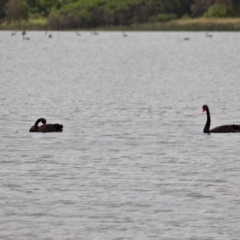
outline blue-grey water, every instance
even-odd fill
[[[212,33],[212,38],[206,37],[205,32],[128,32],[125,38],[121,32],[100,32],[98,36],[85,31],[79,36],[74,32],[51,32],[51,39],[43,32],[26,32],[30,40],[23,40],[20,31],[13,37],[9,31],[1,31],[0,36],[0,229],[0,239],[47,240],[83,239],[90,240],[141,240],[150,239],[173,240],[238,240],[240,236],[240,134],[214,134],[208,135],[202,133],[206,120],[206,115],[201,113],[203,104],[208,104],[212,118],[212,127],[230,123],[240,124],[240,33]],[[40,116],[46,118],[49,123],[62,123],[65,130],[61,133],[29,133],[29,129]],[[189,36],[189,41],[182,40]]]

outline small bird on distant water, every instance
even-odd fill
[[[128,35],[124,33],[126,32],[123,31],[123,37],[127,37]]]
[[[212,37],[212,35],[207,32],[206,33],[206,37]]]
[[[23,40],[25,40],[26,31],[24,29],[22,32]]]

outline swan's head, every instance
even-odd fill
[[[203,105],[202,110],[202,112],[204,112],[208,110],[208,106],[207,105]]]
[[[45,120],[47,119],[42,118],[40,119],[39,119],[42,123],[43,124],[45,125],[47,121]]]

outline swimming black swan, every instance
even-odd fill
[[[240,132],[240,125],[234,125],[236,124],[230,125],[225,125],[216,127],[210,130],[211,120],[210,113],[209,109],[207,105],[204,105],[202,108],[203,112],[207,111],[207,121],[205,126],[203,130],[204,133],[233,133]]]
[[[46,123],[46,119],[42,118],[38,119],[35,123],[34,126],[31,127],[29,131],[30,132],[44,132],[42,133],[49,132],[62,132],[63,130],[63,125],[57,123],[55,124],[48,124]],[[38,125],[40,122],[44,124],[40,126],[38,126]]]

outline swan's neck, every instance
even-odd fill
[[[40,121],[41,123],[41,119],[39,119],[35,122],[35,126],[37,130],[38,129],[38,125]]]
[[[206,110],[207,114],[207,119],[206,124],[203,131],[205,133],[209,133],[211,122],[210,112],[209,109]]]

